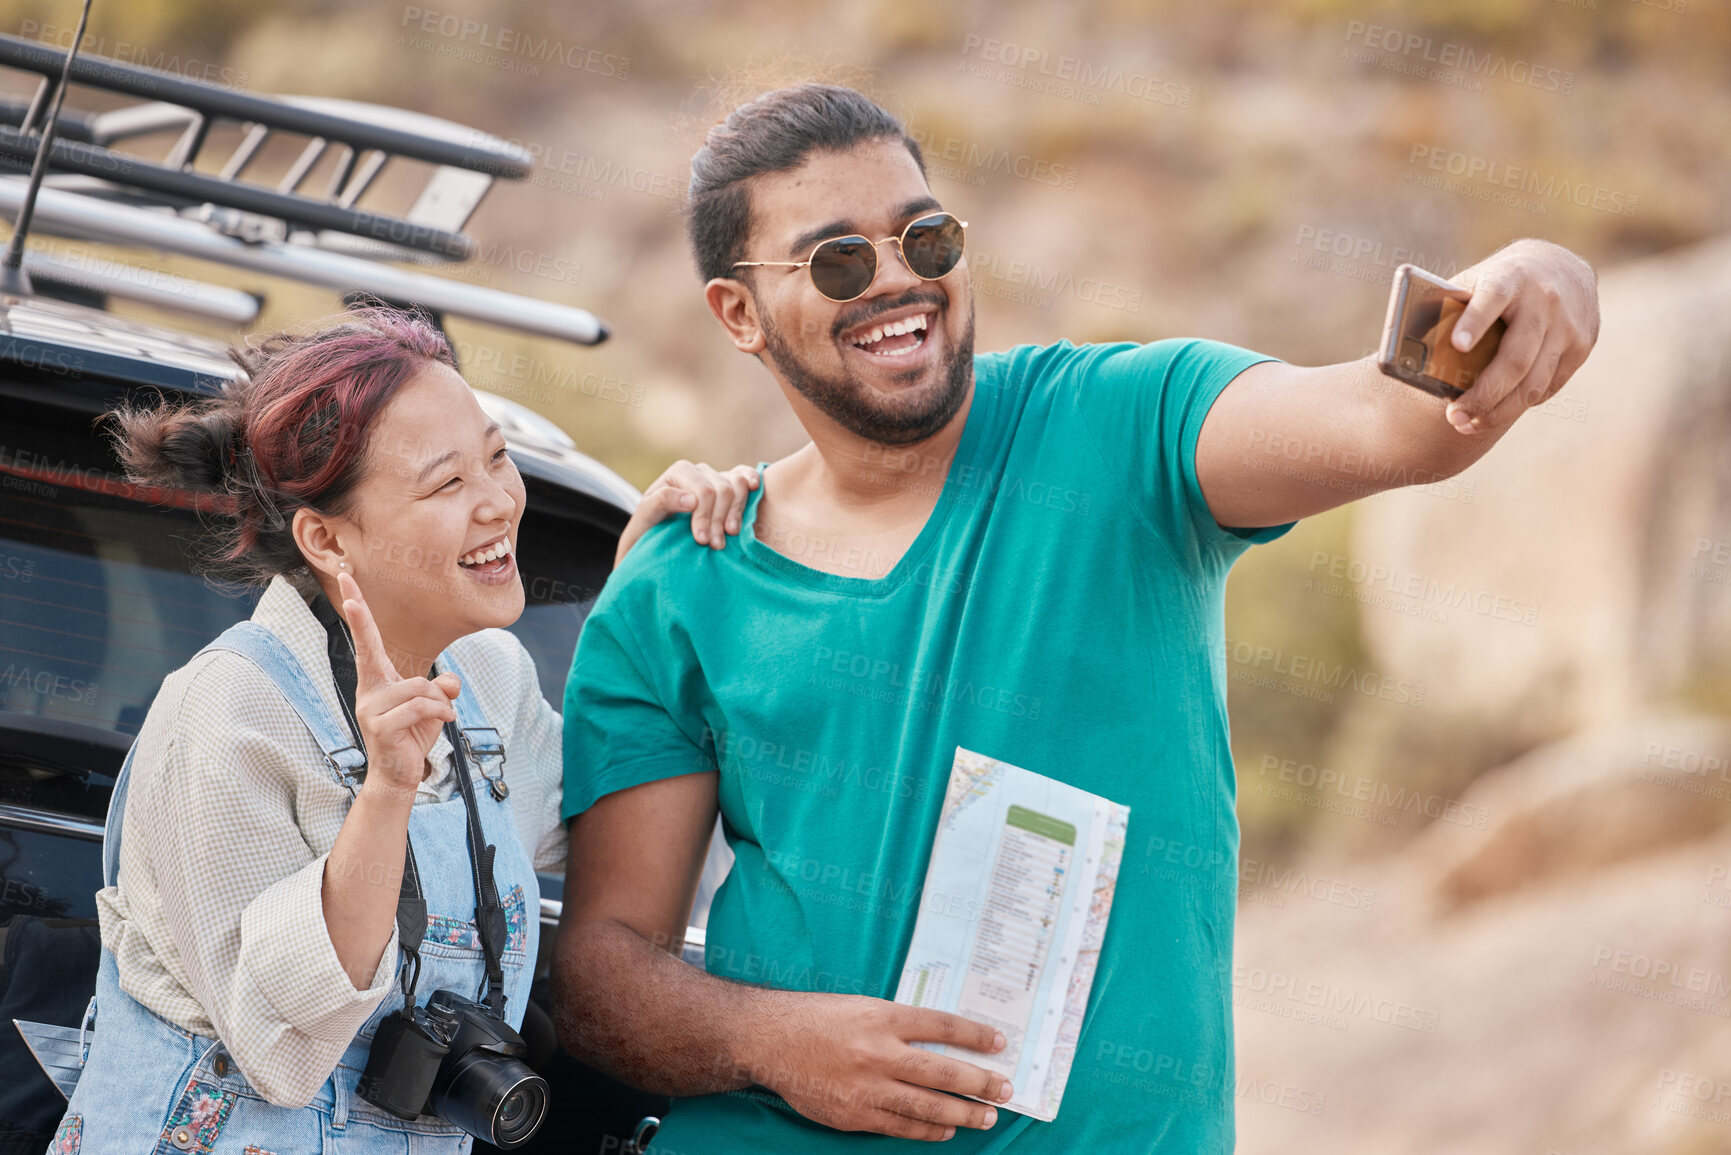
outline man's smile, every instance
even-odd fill
[[[878,359],[900,359],[909,357],[927,345],[930,332],[938,317],[937,311],[926,305],[918,305],[874,320],[844,332],[842,340],[845,345]]]

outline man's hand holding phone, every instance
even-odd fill
[[[1398,345],[1391,365],[1386,332],[1382,367],[1386,373],[1445,396],[1458,392],[1445,408],[1448,420],[1461,433],[1504,428],[1527,408],[1544,402],[1556,393],[1587,358],[1600,329],[1595,277],[1589,265],[1568,251],[1547,242],[1529,239],[1515,242],[1452,279],[1468,296],[1447,338],[1457,355],[1469,354],[1500,320],[1507,325],[1493,355],[1462,391],[1436,389],[1399,370]],[[1391,302],[1390,325],[1398,325],[1396,303]]]

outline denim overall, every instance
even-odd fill
[[[404,1121],[360,1099],[354,1092],[379,1021],[404,1003],[399,983],[365,1023],[309,1106],[296,1109],[271,1105],[255,1092],[219,1040],[188,1032],[162,1019],[120,989],[113,954],[102,950],[95,994],[85,1022],[100,1008],[99,1029],[89,1034],[84,1067],[49,1155],[125,1155],[199,1153],[246,1155],[319,1155],[392,1152],[404,1155],[468,1152],[472,1138],[435,1118]],[[486,979],[484,956],[474,922],[476,900],[462,795],[456,790],[447,801],[414,804],[408,827],[429,916],[416,1002],[442,987],[479,998]],[[508,930],[503,960],[507,1021],[521,1026],[538,943],[538,893],[531,863],[522,849],[509,807],[477,780],[476,792],[484,842],[497,847],[494,869]],[[334,778],[352,790],[350,775],[365,765],[345,724],[332,716],[307,674],[285,645],[263,626],[243,620],[206,647],[240,653],[270,676],[318,741]],[[476,775],[484,758],[504,759],[499,734],[487,725],[465,679],[455,709]],[[117,780],[108,813],[103,852],[105,885],[115,885],[131,758],[130,753]],[[462,674],[447,652],[439,661],[440,670]]]

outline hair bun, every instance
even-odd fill
[[[187,488],[203,490],[219,490],[225,487],[232,472],[239,430],[234,414],[221,408],[196,414],[187,414],[188,419],[169,431],[164,439],[163,456],[175,466]]]
[[[147,410],[124,410],[116,415],[121,429],[120,452],[130,475],[136,480],[162,486],[215,493],[228,488],[239,443],[241,414],[225,399],[191,405],[167,405]]]

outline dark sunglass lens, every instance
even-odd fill
[[[863,294],[871,284],[876,268],[876,248],[864,237],[845,237],[824,242],[813,252],[810,268],[813,283],[820,293],[833,300],[844,301],[853,299]]]
[[[948,274],[960,260],[963,251],[965,231],[960,221],[946,213],[913,222],[906,232],[903,247],[910,269],[917,275],[925,279],[938,279]]]

